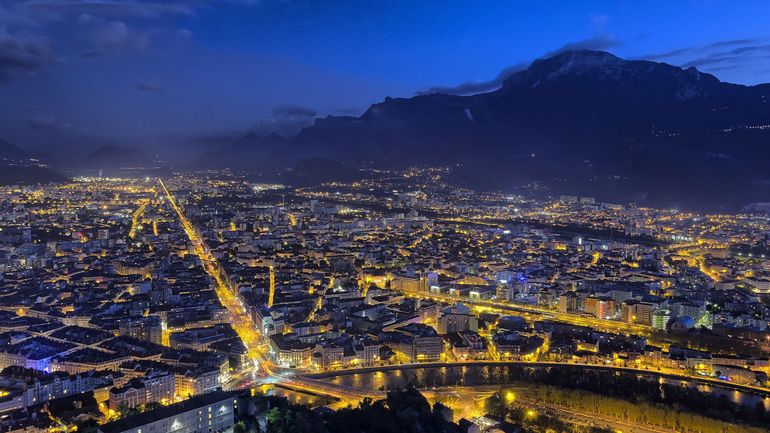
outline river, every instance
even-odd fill
[[[340,373],[335,376],[321,379],[332,383],[370,390],[385,390],[403,387],[410,383],[422,389],[461,387],[465,389],[472,387],[483,387],[487,389],[489,385],[501,385],[517,383],[510,375],[510,366],[502,365],[485,365],[481,366],[429,367],[406,367],[402,369],[383,371],[356,373]],[[623,374],[631,374],[646,377],[653,381],[657,380],[667,383],[695,387],[700,391],[719,395],[723,395],[733,402],[752,406],[759,402],[763,402],[766,409],[770,410],[770,398],[748,391],[736,390],[716,385],[696,383],[668,378],[659,378],[638,373],[624,372]]]

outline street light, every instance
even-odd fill
[[[510,391],[508,391],[505,396],[506,401],[509,403],[510,403],[514,402],[516,397],[514,393]]]

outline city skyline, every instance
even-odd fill
[[[0,131],[0,430],[12,433],[760,433],[770,431],[770,61],[769,4],[757,1],[690,0],[668,3],[619,1],[408,2],[279,0],[10,0],[0,3]]]

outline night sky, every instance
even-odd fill
[[[416,1],[168,0],[0,0],[0,137],[25,147],[58,147],[93,143],[156,144],[196,137],[215,137],[249,130],[286,132],[311,121],[315,115],[360,115],[369,104],[390,96],[408,96],[427,91],[465,93],[493,90],[503,75],[537,58],[573,47],[606,50],[625,58],[650,59],[711,72],[722,80],[751,85],[770,81],[770,1],[687,0],[667,1]]]

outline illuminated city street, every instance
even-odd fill
[[[263,370],[265,374],[272,374],[269,360],[258,350],[261,342],[258,328],[246,311],[231,283],[216,259],[212,256],[195,228],[185,216],[183,211],[177,204],[173,196],[160,178],[159,183],[172,207],[176,213],[183,228],[193,246],[195,253],[200,259],[205,269],[214,281],[217,295],[220,301],[227,309],[231,316],[233,327],[246,346],[250,357],[254,362],[256,368]]]

